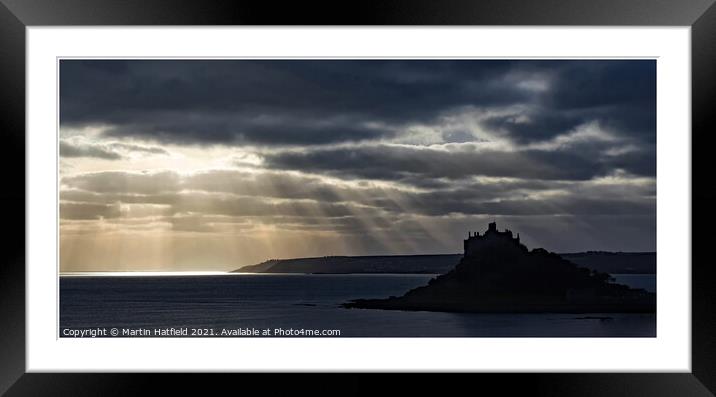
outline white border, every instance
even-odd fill
[[[27,269],[27,371],[261,371],[265,370],[384,371],[412,370],[421,371],[638,371],[691,372],[690,313],[691,245],[690,94],[690,27],[648,28],[481,27],[469,28],[260,28],[208,27],[200,28],[30,27],[27,31]],[[658,296],[657,338],[647,338],[243,338],[125,338],[83,339],[57,338],[56,307],[57,282],[55,264],[57,259],[56,122],[56,57],[84,57],[470,57],[519,58],[631,57],[658,58],[657,151],[658,196],[657,205]]]

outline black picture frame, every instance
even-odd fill
[[[497,386],[503,396],[524,392],[541,395],[608,396],[708,396],[716,392],[716,274],[706,254],[715,234],[710,227],[716,220],[716,195],[710,191],[710,174],[716,164],[716,156],[711,155],[716,124],[710,116],[716,100],[716,12],[715,0],[611,0],[595,1],[591,0],[393,1],[333,2],[324,4],[301,2],[192,1],[148,0],[141,1],[83,0],[0,0],[0,93],[2,99],[0,131],[6,151],[0,157],[4,180],[0,200],[4,206],[5,236],[1,239],[5,255],[0,267],[0,392],[9,395],[133,395],[148,390],[149,385],[171,383],[187,392],[194,390],[208,392],[207,385],[191,375],[167,376],[116,374],[49,374],[25,373],[25,216],[25,175],[19,171],[25,164],[25,53],[26,26],[61,25],[558,25],[691,26],[692,88],[692,373],[586,374],[468,374],[459,381],[485,391]],[[368,394],[373,388],[362,374],[340,374],[330,379],[318,381],[311,375],[285,382],[270,382],[262,375],[230,381],[262,386],[267,391],[280,387],[347,394]],[[400,380],[393,386],[381,386],[383,392],[398,390],[403,394],[414,388],[426,392],[445,392],[459,385],[452,380],[435,382],[421,375],[420,379]],[[328,384],[336,384],[341,389],[329,389]]]

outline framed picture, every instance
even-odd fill
[[[713,270],[697,257],[709,235],[711,196],[702,180],[710,166],[708,114],[714,91],[716,8],[709,1],[653,5],[634,1],[594,6],[588,2],[538,3],[370,5],[353,14],[316,17],[307,8],[276,10],[224,3],[172,5],[171,12],[160,2],[143,4],[141,9],[112,3],[8,2],[2,9],[2,75],[6,107],[8,187],[3,194],[7,207],[25,205],[25,215],[9,210],[8,261],[2,270],[4,367],[0,386],[11,395],[42,394],[53,388],[75,395],[89,394],[87,387],[129,392],[142,378],[115,374],[63,376],[65,372],[468,372],[467,382],[490,383],[512,394],[523,388],[545,395],[708,395],[716,388],[713,325]],[[338,380],[359,390],[363,378],[356,374]],[[24,162],[24,177],[15,171]]]

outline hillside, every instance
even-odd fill
[[[561,257],[580,266],[585,267],[602,272],[611,273],[652,274],[656,273],[656,252],[639,252],[633,253],[615,252],[590,251],[579,253],[565,253],[559,254]]]
[[[446,255],[406,255],[384,256],[328,256],[324,257],[271,260],[254,265],[245,266],[233,272],[282,273],[415,273],[440,274],[448,271],[458,263],[462,255],[458,254],[448,254]]]
[[[446,254],[444,255],[406,255],[384,256],[333,256],[309,258],[281,259],[275,259],[237,269],[232,272],[271,273],[409,273],[444,274],[453,268],[462,258],[463,254]],[[656,270],[656,253],[591,252],[559,254],[563,258],[580,266],[607,273],[635,273],[654,274]]]

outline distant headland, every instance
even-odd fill
[[[515,236],[510,230],[499,231],[493,221],[484,234],[470,232],[464,243],[464,254],[455,267],[446,273],[430,280],[428,285],[413,289],[399,297],[392,296],[384,299],[359,299],[342,304],[347,308],[465,312],[479,312],[544,313],[549,312],[572,313],[653,313],[656,309],[656,294],[615,283],[609,274],[580,267],[557,254],[538,248],[529,251],[520,241],[519,233]]]
[[[231,272],[237,273],[291,273],[314,274],[444,274],[451,270],[463,257],[462,253],[449,254],[345,256],[330,256],[277,259],[271,259],[257,264],[244,266]],[[565,253],[558,254],[563,258],[583,267],[593,270],[615,274],[656,274],[656,252],[619,252],[589,251],[587,252]]]

